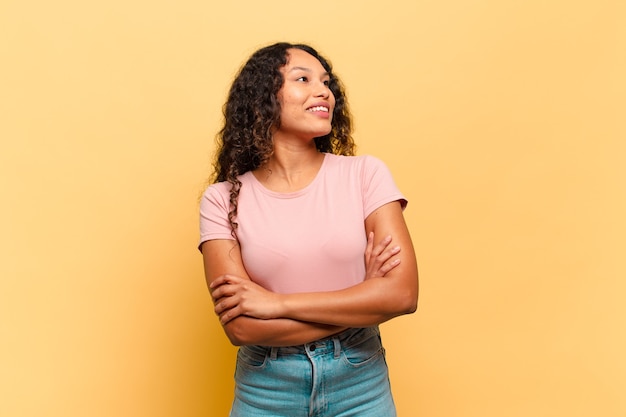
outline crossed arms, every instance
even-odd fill
[[[240,249],[235,240],[210,240],[202,244],[205,274],[216,312],[230,341],[235,345],[248,345],[285,346],[301,344],[332,335],[350,327],[366,327],[376,325],[400,315],[413,313],[417,309],[418,287],[418,274],[414,250],[399,202],[393,202],[381,206],[366,218],[365,225],[368,241],[365,254],[366,272],[365,280],[359,284],[339,291],[287,294],[280,294],[269,291],[251,281],[243,265]]]

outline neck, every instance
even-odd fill
[[[254,172],[255,176],[267,187],[275,191],[284,192],[295,191],[305,187],[314,179],[318,172],[324,159],[324,155],[315,148],[314,141],[309,144],[300,146],[292,144],[275,143],[274,152],[269,161]]]
[[[267,164],[267,168],[271,169],[275,172],[280,172],[284,174],[288,174],[300,171],[316,161],[318,161],[321,155],[317,150],[313,141],[305,145],[298,143],[291,143],[275,142],[274,151]]]

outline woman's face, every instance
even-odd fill
[[[287,63],[281,70],[285,82],[278,93],[278,99],[281,105],[281,124],[275,135],[284,135],[301,138],[310,139],[328,134],[331,130],[332,115],[335,105],[335,98],[329,88],[330,76],[319,61],[314,57],[301,49],[289,49]]]

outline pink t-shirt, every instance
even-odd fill
[[[407,202],[396,186],[388,169],[382,161],[370,156],[341,156],[325,153],[325,159],[315,179],[306,188],[290,193],[279,193],[268,190],[249,171],[239,177],[242,185],[238,199],[237,238],[240,244],[244,266],[253,281],[274,292],[285,293],[331,291],[350,287],[363,281],[365,274],[364,254],[366,243],[364,221],[374,210],[387,203],[399,200],[404,208]],[[214,239],[233,239],[228,219],[230,183],[223,182],[209,186],[202,197],[200,208],[200,243]]]

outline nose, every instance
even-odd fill
[[[328,85],[323,82],[318,82],[316,87],[315,94],[316,97],[328,98],[332,93]]]

